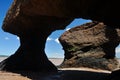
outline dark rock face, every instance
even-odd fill
[[[102,69],[109,70],[113,70],[119,67],[117,66],[119,65],[116,59],[115,58],[115,49],[118,45],[119,43],[120,37],[117,31],[120,31],[119,29],[115,29],[105,25],[103,23],[97,22],[89,22],[91,23],[87,23],[80,26],[78,26],[69,30],[62,34],[60,38],[59,37],[60,42],[62,45],[65,52],[65,57],[64,61],[61,65],[60,67],[85,67]]]
[[[1,62],[0,65],[0,70],[12,71],[21,70],[38,71],[57,71],[56,65],[55,67],[48,59],[45,53],[44,48],[45,50],[45,45],[47,37],[54,31],[60,29],[64,29],[64,27],[68,25],[72,20],[72,19],[56,17],[47,16],[43,16],[33,15],[35,14],[29,15],[23,14],[24,11],[22,11],[23,9],[24,8],[20,6],[21,3],[23,7],[24,5],[24,4],[23,0],[19,1],[20,0],[15,0],[12,6],[8,12],[8,13],[3,24],[3,29],[6,31],[19,36],[20,38],[20,46],[18,50],[11,56],[7,59]]]
[[[12,34],[12,32],[20,37],[20,45],[19,49],[15,52],[15,54],[11,56],[7,59],[4,61],[0,63],[0,70],[5,70],[9,71],[18,70],[22,70],[39,71],[57,71],[57,69],[48,59],[45,53],[44,48],[45,50],[45,45],[47,37],[55,30],[58,29],[63,29],[63,27],[60,27],[61,25],[63,26],[65,26],[70,22],[71,22],[71,20],[54,18],[50,18],[50,22],[48,18],[48,23],[46,23],[43,22],[42,24],[42,21],[45,21],[40,18],[39,19],[40,19],[38,22],[38,19],[34,18],[32,20],[31,18],[31,23],[26,26],[26,25],[23,27],[29,27],[29,29],[25,29],[21,28],[19,29],[15,28],[16,29],[14,31],[14,28],[9,28],[6,30],[9,30]],[[61,23],[63,22],[63,21],[67,23],[67,24],[63,24],[63,25]],[[61,24],[60,26],[58,27],[55,27],[59,25],[58,24]],[[53,22],[57,22],[55,24],[51,23]],[[21,23],[18,27],[22,26]],[[27,21],[26,19],[26,22],[27,23],[30,23],[28,22]],[[44,19],[46,20],[45,17]],[[17,26],[15,26],[16,28]],[[51,27],[52,26],[54,27]]]
[[[116,27],[119,27],[119,16],[120,12],[118,11],[118,7],[120,7],[119,2],[117,1],[108,1],[94,0],[90,1],[86,0],[77,0],[73,2],[72,0],[59,0],[55,1],[51,0],[18,0],[14,0],[14,1],[11,7],[8,12],[3,25],[3,29],[6,31],[13,33],[14,32],[15,34],[18,30],[18,33],[21,29],[23,30],[27,28],[25,26],[32,24],[31,21],[31,19],[36,18],[39,20],[39,17],[43,19],[41,20],[45,23],[49,22],[47,21],[49,20],[45,20],[45,18],[50,19],[49,17],[53,17],[66,18],[81,18],[94,20],[101,21],[107,24],[108,25]],[[11,27],[9,26],[12,26],[12,30],[11,32]],[[20,25],[22,26],[17,26]],[[101,5],[102,3],[102,7]],[[56,23],[55,21],[54,23]],[[5,27],[6,26],[8,27]],[[18,27],[15,27],[16,26]]]
[[[72,19],[77,18],[81,18],[95,20],[104,22],[104,23],[113,27],[119,27],[120,25],[120,18],[118,9],[120,6],[118,1],[110,0],[103,1],[101,0],[74,0],[76,1],[70,0],[46,0],[14,0],[14,1],[5,18],[3,25],[3,30],[19,36],[21,41],[21,45],[17,52],[4,61],[0,63],[0,69],[3,70],[14,70],[12,69],[16,66],[15,70],[26,70],[26,68],[25,67],[32,67],[28,69],[30,70],[34,70],[35,68],[34,66],[40,65],[44,66],[43,65],[45,64],[40,63],[38,64],[36,63],[42,60],[42,56],[40,56],[38,55],[42,55],[46,57],[43,58],[46,62],[44,62],[44,63],[52,65],[53,69],[57,70],[56,69],[55,66],[49,62],[46,56],[44,50],[46,39],[54,30],[62,29],[72,21]],[[29,60],[34,54],[34,58],[35,60],[31,61]],[[29,66],[29,62],[32,63],[36,62],[33,66]],[[36,69],[41,70],[46,70],[45,68],[43,69],[40,67]],[[24,68],[21,64],[22,62],[26,62],[24,64]],[[33,45],[38,43],[40,45],[35,47],[35,45]],[[40,57],[36,59],[35,58],[36,56],[38,56]],[[29,49],[28,45],[32,47]],[[105,49],[104,51],[107,53],[107,52]],[[103,47],[105,47],[106,43]],[[29,57],[27,56],[25,55],[29,55]],[[108,56],[107,54],[106,58]],[[11,69],[8,68],[11,67]],[[39,36],[40,38],[37,37]],[[20,67],[18,66],[21,65]]]
[[[118,70],[114,71],[113,71],[110,76],[108,80],[119,80],[120,78],[118,74],[120,74],[120,71]]]
[[[35,35],[25,36],[20,37],[21,44],[19,48],[15,53],[15,54],[11,56],[2,62],[1,61],[0,68],[1,70],[14,71],[19,70],[34,71],[57,71],[57,69],[48,59],[44,51],[44,47],[43,47],[45,43],[45,39],[44,39],[45,37],[46,39],[45,34],[43,38],[40,37],[39,38],[40,34],[38,37],[38,34]]]

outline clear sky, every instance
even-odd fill
[[[10,55],[14,53],[15,53],[15,52],[18,48],[20,44],[19,42],[19,38],[15,35],[5,32],[1,29],[2,25],[2,23],[6,14],[6,13],[13,1],[14,0],[1,0],[0,3],[0,55]],[[58,39],[62,33],[63,33],[67,30],[78,25],[85,24],[83,23],[90,22],[90,20],[79,19],[75,19],[72,23],[65,27],[67,28],[63,30],[58,30],[54,32],[48,37],[46,45],[45,51],[48,57],[61,58],[65,57],[64,56],[64,50],[63,52],[62,47],[59,42]],[[120,59],[120,47],[117,47],[116,49],[117,57],[119,57]]]

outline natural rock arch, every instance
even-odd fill
[[[36,68],[36,70],[41,71],[40,67],[46,64],[49,65],[41,70],[43,70],[44,71],[47,67],[47,70],[52,70],[56,71],[57,70],[55,66],[49,62],[45,54],[44,49],[46,39],[51,32],[58,29],[63,29],[67,25],[75,18],[81,18],[95,20],[104,22],[106,24],[111,26],[115,28],[120,26],[120,18],[118,9],[120,6],[118,1],[108,0],[105,1],[101,0],[76,0],[75,1],[71,0],[14,0],[13,4],[12,5],[7,14],[3,24],[3,30],[17,35],[19,36],[21,41],[21,45],[17,52],[13,55],[7,59],[0,63],[1,70],[13,70],[14,67],[17,70],[26,70],[26,69],[31,70],[35,70],[35,66],[34,68],[33,65],[38,65],[40,66]],[[42,60],[42,57],[39,58],[37,57],[41,55],[44,56],[43,64],[38,64],[38,62]],[[33,60],[31,65],[27,64],[32,61],[30,59],[34,57],[32,56],[36,57],[35,60]],[[23,63],[24,65],[24,67],[20,64]],[[33,46],[28,46],[31,44]],[[37,53],[40,52],[40,54]],[[33,62],[37,61],[36,62],[36,63]],[[23,62],[26,61],[25,63]],[[35,50],[35,54],[34,52]],[[29,69],[28,68],[29,65]]]

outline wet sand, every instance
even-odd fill
[[[58,72],[56,73],[51,73],[53,72],[48,73],[32,72],[23,72],[25,71],[18,72],[12,73],[14,72],[6,72],[0,71],[0,80],[108,80],[109,76],[111,72],[110,71],[100,70],[99,70],[87,68],[82,67],[84,68],[58,68]],[[49,60],[52,62],[54,63],[52,64],[58,65],[62,63],[63,59],[59,58],[57,59],[53,58]],[[0,60],[2,60],[5,58],[1,58]]]

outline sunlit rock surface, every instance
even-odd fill
[[[108,26],[101,22],[99,22],[93,21],[95,22],[90,22],[82,25],[80,26],[75,27],[69,30],[62,34],[60,38],[59,39],[62,45],[65,52],[65,57],[64,61],[61,65],[60,67],[86,67],[98,69],[111,70],[113,70],[119,67],[119,64],[115,57],[115,49],[119,44],[120,35],[119,33],[120,29],[115,29]]]

